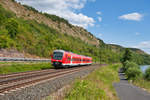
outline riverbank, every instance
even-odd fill
[[[146,80],[144,77],[145,72],[150,66],[148,65],[144,65],[140,66],[140,67],[143,73],[143,76],[139,78],[138,78],[132,82],[133,84],[141,88],[142,88],[150,93],[150,81]]]
[[[115,82],[118,82],[119,80],[118,73],[118,69],[120,66],[120,64],[113,64],[115,65],[111,65],[104,67],[100,68],[97,70],[93,72],[85,78],[82,80],[78,80],[72,85],[72,89],[71,89],[70,93],[67,94],[64,100],[119,100],[116,94],[116,92],[113,86],[114,81]]]
[[[143,73],[145,73],[145,72],[150,66],[150,65],[140,65],[140,68]]]

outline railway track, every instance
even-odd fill
[[[82,66],[84,67],[78,67],[66,69],[57,69],[59,70],[54,69],[50,69],[46,70],[38,71],[25,72],[12,74],[4,75],[0,75],[0,92],[1,94],[5,92],[10,92],[8,91],[14,90],[18,88],[24,87],[28,86],[32,84],[38,84],[40,82],[48,80],[55,78],[60,77],[64,75],[69,75],[69,74],[84,70],[86,70],[90,68],[92,68],[93,65],[92,65],[88,67],[86,66],[87,67]]]

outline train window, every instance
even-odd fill
[[[54,52],[53,55],[53,59],[60,60],[62,59],[63,55],[63,53],[61,52]]]

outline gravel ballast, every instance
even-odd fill
[[[56,78],[44,81],[45,82],[41,82],[37,84],[33,84],[29,86],[21,88],[15,90],[4,94],[0,94],[0,100],[42,100],[40,99],[44,98],[60,89],[65,86],[69,84],[74,81],[74,80],[78,78],[87,76],[90,73],[95,69],[99,67],[97,66],[89,66],[93,68],[91,68],[86,70],[84,70],[66,75]]]

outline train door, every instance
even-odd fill
[[[70,65],[72,65],[72,54],[71,57]]]

